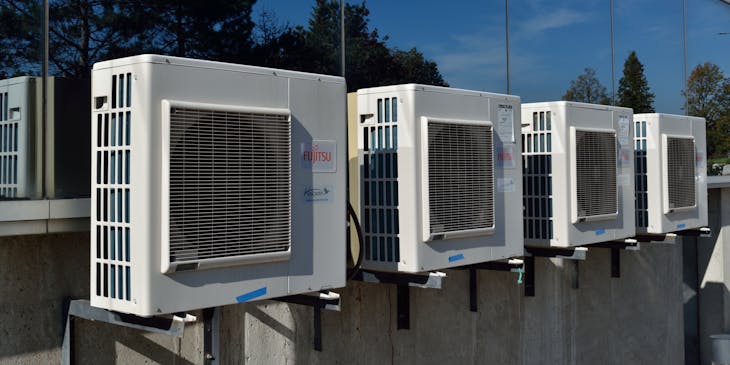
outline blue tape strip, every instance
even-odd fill
[[[256,290],[236,297],[236,302],[241,303],[246,302],[262,296],[267,294],[267,290],[266,286]]]
[[[686,226],[686,224],[682,223],[683,224],[678,224],[677,227],[678,229],[685,228]]]
[[[605,234],[605,229],[598,229],[600,230],[596,230],[595,233],[597,235],[601,235]]]
[[[460,254],[455,255],[448,257],[448,261],[451,262],[459,261],[464,259],[464,255],[460,253]]]

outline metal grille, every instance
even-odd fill
[[[579,218],[611,214],[615,214],[617,210],[616,163],[617,156],[616,145],[616,137],[614,132],[605,132],[576,130],[576,139],[575,143],[577,183],[577,206]]]
[[[12,199],[18,198],[19,178],[18,164],[19,152],[19,138],[24,138],[19,133],[20,124],[18,120],[12,121],[9,114],[9,101],[8,92],[0,92],[0,200]]]
[[[287,251],[291,243],[291,123],[286,115],[247,113],[172,107],[170,113],[170,261],[175,262]]]
[[[363,141],[363,168],[362,172],[363,192],[361,199],[363,209],[362,218],[365,242],[365,260],[388,262],[400,262],[398,191],[398,101],[396,97],[377,99],[377,125],[363,126],[361,130]]]
[[[491,126],[447,123],[429,121],[428,126],[428,163],[429,183],[430,233],[442,233],[465,230],[490,228],[494,226],[493,195],[493,159]]]
[[[684,207],[691,207],[695,205],[695,155],[694,140],[689,138],[677,138],[667,137],[667,162],[668,194],[669,208],[672,209]]]
[[[94,127],[95,131],[92,135],[96,164],[92,166],[94,180],[92,186],[96,203],[92,208],[93,229],[92,236],[92,252],[95,265],[95,292],[97,296],[128,301],[132,301],[131,268],[131,176],[130,172],[131,158],[131,85],[132,81],[131,72],[112,75],[110,89],[101,91],[101,95],[111,95],[111,107],[109,111],[93,113]]]
[[[552,128],[551,111],[532,112],[533,121],[530,132],[522,132],[523,180],[523,193],[524,221],[523,230],[524,238],[533,239],[553,239],[552,180]]]
[[[647,167],[647,129],[647,121],[635,121],[635,136],[634,140],[635,144],[635,192],[636,200],[635,204],[636,218],[636,226],[644,228],[648,227],[648,217],[649,219],[648,202]]]

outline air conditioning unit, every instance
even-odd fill
[[[90,132],[88,103],[90,92],[89,80],[79,80],[50,77],[48,81],[47,114],[44,141],[42,114],[42,78],[26,76],[0,80],[0,200],[33,199],[43,199],[43,185],[45,173],[45,197],[52,198],[89,197],[90,161],[89,156],[90,142],[87,137]],[[45,143],[45,162],[43,152]]]
[[[28,168],[33,166],[31,151],[32,142],[30,133],[35,110],[33,100],[35,93],[35,77],[19,77],[0,81],[0,199],[4,200],[29,197],[34,193],[35,177],[33,168]]]
[[[344,78],[232,64],[153,55],[143,55],[95,63],[92,74],[92,163],[91,304],[98,307],[144,316],[185,311],[345,286],[345,160],[338,155],[345,152],[345,85]]]
[[[522,187],[519,152],[520,99],[514,96],[430,86],[408,84],[358,90],[357,100],[361,222],[364,230],[364,268],[381,271],[420,272],[448,268],[523,255],[523,241],[521,233],[521,206],[512,203],[521,198]]]
[[[524,236],[526,246],[553,247],[568,247],[624,239],[635,235],[634,212],[634,176],[632,128],[632,110],[628,108],[561,101],[557,102],[529,103],[522,105],[522,146],[524,185]]]
[[[706,162],[706,130],[704,118],[654,113],[634,115],[634,135],[636,159],[636,224],[638,233],[660,234],[702,227],[708,225]]]

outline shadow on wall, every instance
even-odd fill
[[[0,238],[0,305],[3,309],[0,313],[0,337],[0,362],[6,357],[47,352],[51,350],[57,350],[58,356],[48,354],[55,363],[60,359],[60,351],[64,322],[64,300],[69,297],[78,298],[88,298],[89,288],[89,233],[84,233],[7,237]]]
[[[347,288],[337,290],[342,297],[342,312],[323,311],[323,352],[313,351],[313,317],[311,307],[268,301],[225,307],[221,314],[221,360],[227,364],[260,364],[283,363],[324,364],[371,364],[375,363],[420,364],[465,363],[496,364],[585,363],[647,363],[682,364],[682,326],[681,247],[677,245],[645,245],[640,252],[622,252],[622,278],[610,278],[610,251],[606,249],[590,249],[587,260],[576,267],[571,261],[540,259],[536,261],[537,297],[523,297],[523,286],[517,284],[517,273],[479,271],[478,276],[478,313],[469,312],[468,271],[448,270],[442,290],[411,288],[411,330],[396,330],[396,288],[392,285],[349,282]],[[580,289],[572,289],[576,268],[580,276]]]
[[[8,237],[0,238],[0,305],[3,309],[0,314],[0,363],[59,363],[65,322],[64,303],[66,298],[89,298],[89,233],[70,233],[45,235]],[[164,364],[198,364],[202,359],[201,325],[187,326],[183,340],[169,336],[147,334],[142,331],[76,319],[75,359],[78,364],[145,363],[154,362]]]

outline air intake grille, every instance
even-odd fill
[[[647,122],[643,120],[635,122],[635,192],[636,200],[635,204],[636,218],[636,226],[642,228],[648,227],[649,210],[648,209],[647,161]]]
[[[673,209],[685,207],[691,207],[695,205],[695,157],[694,140],[687,138],[676,138],[668,137],[666,146],[667,150],[667,160],[668,192],[669,208]]]
[[[121,73],[112,75],[110,89],[96,91],[102,95],[111,95],[112,102],[110,110],[97,109],[93,114],[93,123],[95,131],[92,136],[96,164],[92,167],[94,179],[92,186],[95,204],[92,208],[93,229],[92,234],[92,251],[95,275],[94,279],[96,296],[127,301],[132,301],[133,290],[131,282],[132,250],[131,236],[132,232],[131,217],[131,157],[132,143],[131,138],[132,118],[132,73]]]
[[[533,122],[530,130],[522,130],[523,181],[523,193],[524,221],[523,230],[524,238],[531,239],[553,239],[553,233],[552,158],[552,129],[551,110],[532,112]]]
[[[287,251],[291,246],[291,125],[287,115],[233,112],[173,107],[170,111],[170,244],[170,261],[175,262]]]
[[[19,147],[18,145],[19,139],[24,137],[18,133],[20,126],[18,120],[12,121],[8,113],[9,107],[9,103],[8,92],[0,92],[0,200],[18,198],[19,176],[18,167]]]
[[[491,126],[447,123],[429,121],[428,126],[428,163],[429,185],[430,227],[431,233],[443,233],[457,231],[490,228],[494,226],[493,196],[493,159]]]
[[[617,213],[616,163],[617,156],[615,132],[604,132],[576,130],[576,137],[575,146],[576,150],[577,198],[578,217],[582,218]]]

